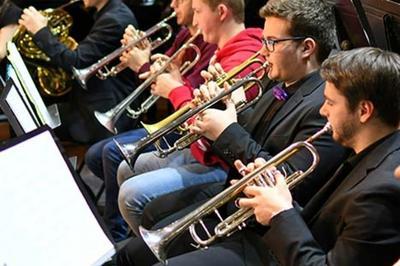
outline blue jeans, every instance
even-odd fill
[[[122,144],[126,144],[133,143],[139,140],[143,137],[147,135],[146,131],[143,129],[135,129],[101,141],[91,146],[85,156],[85,162],[88,167],[95,175],[103,180],[105,185],[105,197],[104,220],[112,235],[115,241],[119,241],[124,240],[127,236],[127,226],[120,213],[118,207],[118,197],[119,187],[117,181],[117,170],[119,165],[124,159],[118,151],[116,146],[112,140],[115,139]],[[146,150],[147,151],[155,150],[153,146],[149,146]]]
[[[144,153],[140,155],[134,168],[135,174],[138,174],[122,183],[118,199],[119,207],[122,215],[136,235],[138,235],[138,228],[141,223],[141,219],[145,206],[154,199],[166,194],[201,184],[220,182],[225,182],[227,175],[225,170],[219,167],[211,167],[200,164],[191,154],[190,149],[186,149],[179,152],[176,152],[163,159],[157,157],[152,153]],[[125,166],[121,165],[119,171]]]

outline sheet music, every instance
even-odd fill
[[[12,106],[12,110],[13,112],[24,132],[29,132],[37,128],[38,128],[38,126],[35,122],[35,116],[32,116],[32,115],[27,108],[28,108],[23,101],[18,93],[17,88],[13,85],[10,89],[6,98],[6,102],[7,102],[9,106]]]
[[[0,222],[0,265],[18,266],[35,265],[45,266],[100,265],[106,261],[115,251],[113,245],[107,237],[88,206],[50,133],[46,131],[38,135],[1,152],[0,153],[0,208],[2,215]]]
[[[53,119],[50,115],[32,79],[28,70],[25,65],[25,64],[14,43],[8,41],[7,45],[8,55],[7,57],[13,67],[22,86],[25,90],[25,93],[34,106],[39,116],[42,125],[46,124],[53,128],[57,127],[59,125],[59,121],[53,121]]]
[[[19,92],[20,97],[27,109],[30,114],[35,114],[34,110],[33,110],[31,105],[29,103],[29,99],[28,99],[24,90],[18,78],[17,74],[12,66],[9,66],[7,69],[7,74],[14,82],[16,88]],[[36,115],[32,115],[32,119],[34,119],[36,124],[39,125],[37,126],[44,125],[38,119]],[[27,132],[29,131],[24,131]]]

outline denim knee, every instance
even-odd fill
[[[105,142],[101,141],[90,146],[85,155],[85,163],[90,170],[98,177],[103,179],[103,175],[102,158],[102,152],[104,144],[104,143]]]
[[[146,198],[144,197],[145,193],[132,182],[134,180],[128,180],[122,184],[120,188],[118,199],[119,205],[121,210],[123,208],[124,210],[136,212],[140,213],[144,207]]]
[[[129,184],[129,180],[121,185],[118,199],[118,203],[120,212],[125,221],[128,223],[133,232],[137,235],[139,234],[138,228],[141,222],[141,218],[144,208],[145,202],[145,198],[143,197],[144,193],[140,192],[135,186]]]

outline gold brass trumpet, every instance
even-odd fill
[[[218,86],[222,86],[226,82],[230,81],[231,83],[235,76],[236,76],[249,66],[255,64],[260,64],[260,67],[257,68],[245,77],[234,83],[234,85],[228,90],[224,91],[209,101],[192,108],[188,104],[163,120],[153,125],[149,125],[143,124],[144,128],[149,132],[149,135],[134,143],[121,145],[114,139],[115,144],[129,166],[133,169],[136,160],[143,149],[152,144],[154,144],[157,150],[157,155],[162,158],[177,150],[180,150],[187,147],[194,141],[200,138],[202,136],[196,134],[188,133],[185,134],[172,145],[171,145],[165,140],[164,140],[167,145],[166,149],[161,148],[158,144],[159,140],[165,138],[166,135],[177,129],[183,131],[187,131],[187,129],[183,126],[187,120],[195,116],[199,113],[209,108],[234,91],[242,87],[249,88],[255,85],[259,87],[259,93],[256,98],[247,103],[240,103],[237,112],[245,109],[256,102],[261,97],[262,91],[262,85],[260,79],[265,73],[268,64],[256,57],[260,54],[257,53],[237,67],[225,74],[216,81]],[[261,77],[254,78],[253,76],[258,74],[261,70],[262,72]]]
[[[201,50],[192,42],[201,34],[200,29],[180,47],[169,59],[164,62],[162,67],[155,73],[150,76],[127,97],[117,105],[113,108],[108,111],[103,113],[96,111],[94,112],[95,116],[100,123],[112,133],[116,134],[117,132],[115,125],[119,118],[126,109],[131,117],[135,119],[139,117],[142,113],[146,113],[151,106],[159,99],[159,96],[155,96],[153,95],[149,97],[143,102],[138,110],[134,110],[130,109],[129,105],[143,93],[155,80],[157,76],[165,72],[171,62],[172,62],[177,58],[179,54],[188,49],[194,49],[196,56],[192,61],[187,61],[182,64],[180,68],[180,73],[183,75],[188,71],[195,66],[200,59],[201,55]]]
[[[238,230],[242,229],[245,225],[245,221],[254,214],[252,208],[241,208],[230,216],[225,219],[222,218],[217,209],[234,199],[249,185],[265,186],[274,184],[268,179],[269,169],[279,166],[304,148],[310,152],[313,160],[308,169],[304,171],[298,170],[294,172],[285,179],[290,189],[294,187],[313,171],[319,163],[319,155],[315,148],[311,143],[322,135],[331,131],[331,127],[328,122],[323,128],[306,140],[297,142],[292,144],[269,160],[262,166],[241,178],[240,180],[212,198],[205,203],[182,218],[163,228],[154,231],[148,230],[140,226],[139,230],[142,237],[159,261],[165,263],[169,246],[172,240],[173,240],[187,229],[189,229],[191,235],[195,242],[201,247],[206,247],[218,238],[228,236]],[[215,213],[220,220],[214,229],[214,235],[212,235],[204,225],[202,219],[207,216]],[[201,224],[209,238],[204,240],[200,238],[196,231],[195,224]]]
[[[175,17],[176,17],[176,13],[174,11],[173,13],[146,31],[143,36],[132,41],[126,45],[122,46],[106,56],[96,62],[92,65],[88,67],[83,69],[79,69],[73,68],[72,71],[75,78],[81,86],[81,87],[86,89],[86,84],[90,77],[96,74],[98,78],[103,80],[109,77],[113,77],[127,67],[121,63],[110,68],[106,66],[112,62],[112,61],[118,58],[126,51],[137,45],[142,41],[148,38],[165,30],[168,32],[163,38],[159,37],[155,40],[151,42],[151,46],[152,50],[156,49],[170,39],[172,35],[173,31],[172,27],[166,22]]]

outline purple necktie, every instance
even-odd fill
[[[281,101],[285,101],[288,97],[288,95],[284,89],[278,85],[274,87],[273,88],[273,94],[275,98]]]

